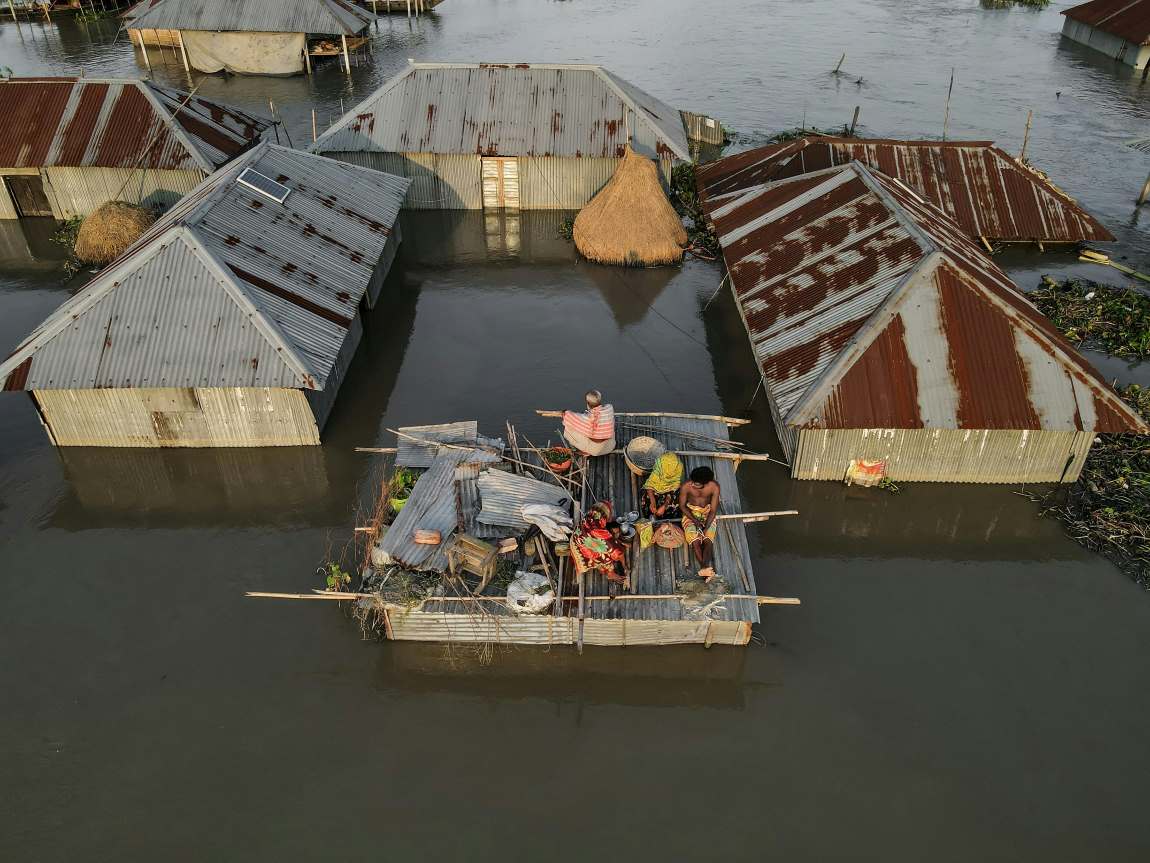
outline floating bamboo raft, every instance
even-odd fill
[[[395,453],[397,466],[425,470],[390,527],[381,531],[378,519],[360,531],[388,563],[365,571],[361,593],[318,591],[308,594],[250,594],[278,598],[354,601],[361,617],[387,639],[495,644],[594,645],[747,644],[763,604],[799,604],[797,599],[760,596],[757,591],[745,525],[796,512],[743,513],[735,472],[742,461],[767,459],[730,440],[729,427],[743,421],[696,415],[618,413],[615,452],[588,460],[585,472],[577,460],[570,474],[554,475],[543,462],[540,450],[508,425],[506,442],[481,437],[474,422],[397,429],[396,449],[367,448],[363,451]],[[704,585],[692,553],[685,546],[673,551],[653,545],[642,551],[634,541],[628,591],[591,569],[579,580],[569,558],[556,554],[554,544],[534,533],[535,552],[519,562],[518,568],[543,573],[557,596],[550,610],[540,614],[517,614],[506,602],[506,587],[450,573],[446,551],[457,534],[493,544],[514,536],[521,550],[528,527],[518,514],[523,503],[566,500],[577,508],[601,499],[611,501],[616,517],[637,510],[641,481],[628,469],[622,450],[638,436],[652,437],[683,458],[686,473],[698,466],[710,466],[723,492],[712,564],[719,577]],[[416,573],[426,591],[397,598],[386,584],[397,572]],[[439,531],[444,541],[440,547],[416,542],[416,531]]]

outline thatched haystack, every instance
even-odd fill
[[[573,238],[578,251],[588,259],[599,263],[630,266],[651,266],[681,262],[688,235],[664,191],[654,162],[634,153],[629,146],[613,177],[579,213],[574,223]]]
[[[85,218],[77,234],[74,254],[82,262],[92,264],[106,264],[115,259],[140,237],[156,219],[150,210],[122,201],[104,203]]]

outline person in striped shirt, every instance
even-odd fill
[[[603,404],[602,394],[596,390],[586,392],[586,412],[565,411],[563,417],[564,436],[570,446],[587,456],[600,456],[612,452],[616,447],[614,411],[612,404]]]

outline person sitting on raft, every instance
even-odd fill
[[[627,566],[626,546],[622,540],[621,526],[612,517],[613,510],[610,503],[603,501],[595,504],[590,508],[571,537],[570,550],[577,574],[581,577],[584,571],[598,569],[611,581],[629,588],[630,582]]]
[[[720,503],[720,486],[714,479],[713,471],[708,467],[700,466],[690,472],[690,481],[682,486],[679,496],[679,503],[683,514],[682,525],[686,541],[693,550],[700,566],[699,574],[707,583],[718,575],[711,566],[714,544],[717,533],[717,516]]]
[[[656,461],[652,471],[643,486],[643,492],[640,502],[640,509],[643,516],[655,520],[675,519],[680,517],[679,500],[679,492],[683,482],[684,467],[677,454],[668,452],[660,456]]]
[[[614,411],[612,405],[602,403],[602,394],[596,390],[586,392],[586,412],[565,411],[563,417],[564,437],[571,447],[588,456],[601,456],[612,452],[616,448]]]

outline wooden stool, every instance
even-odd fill
[[[479,576],[480,582],[474,593],[478,595],[486,588],[496,571],[498,559],[498,549],[493,545],[467,534],[458,534],[447,550],[447,560],[450,573],[457,578],[463,571]]]

